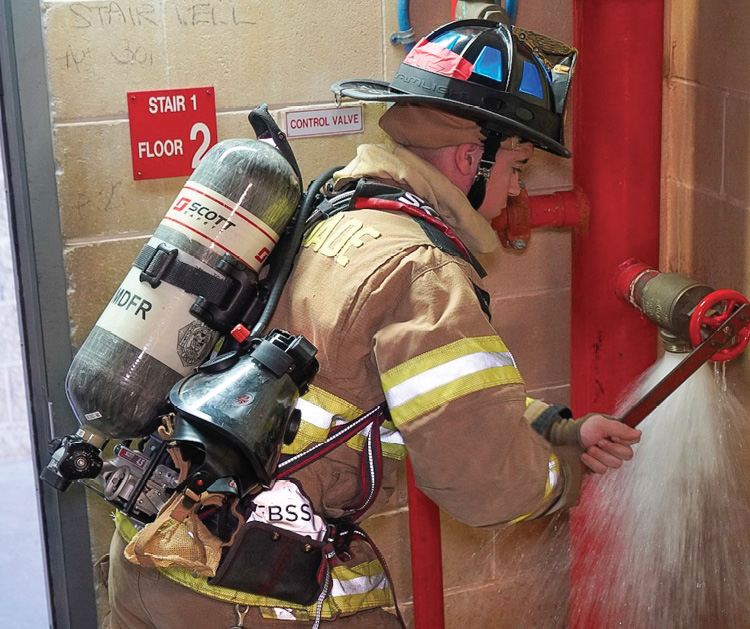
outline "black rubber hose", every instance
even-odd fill
[[[316,198],[320,190],[336,171],[340,170],[343,166],[337,166],[328,169],[316,178],[307,189],[298,212],[292,234],[279,246],[285,249],[279,252],[279,265],[278,273],[274,272],[270,283],[271,287],[268,300],[258,321],[251,331],[251,336],[256,337],[262,334],[273,315],[280,299],[281,295],[292,269],[294,261],[304,233],[307,221],[315,207]]]

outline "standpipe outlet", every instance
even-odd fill
[[[581,188],[577,187],[572,190],[532,196],[523,188],[518,196],[509,198],[507,205],[491,223],[503,247],[519,250],[524,249],[529,241],[531,229],[543,227],[572,227],[586,223],[589,212],[589,203]]]
[[[717,290],[678,273],[663,273],[631,258],[619,267],[616,285],[617,294],[643,313],[647,318],[664,330],[696,347],[702,343],[709,334],[717,329],[741,306],[750,303],[745,296],[734,290]],[[750,324],[740,329],[733,343],[713,356],[711,360],[718,361],[729,360],[739,355],[746,347],[750,338]]]

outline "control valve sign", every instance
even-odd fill
[[[131,92],[127,94],[133,170],[133,179],[138,180],[191,175],[203,156],[217,141],[215,97],[213,87],[194,88]]]

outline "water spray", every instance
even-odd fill
[[[633,460],[608,474],[588,479],[575,514],[575,530],[571,535],[571,627],[578,629],[685,629],[695,627],[729,629],[748,627],[750,592],[747,570],[750,560],[750,539],[747,535],[747,515],[750,511],[750,478],[746,473],[750,448],[750,411],[726,384],[724,369],[710,369],[709,360],[722,365],[744,352],[750,338],[750,306],[746,297],[736,291],[716,289],[678,273],[664,273],[632,259],[619,266],[616,293],[659,327],[666,353],[623,392],[623,400],[615,411],[625,424],[643,429],[643,439],[634,449]]]
[[[621,420],[629,426],[635,427],[703,364],[708,361],[728,361],[740,355],[750,342],[750,300],[735,290],[716,290],[678,273],[663,273],[635,260],[628,260],[619,267],[616,286],[618,294],[660,327],[662,340],[668,352],[690,352],[686,358],[651,390],[622,415]]]

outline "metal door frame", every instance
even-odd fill
[[[50,107],[43,35],[41,1],[19,0],[0,0],[0,138],[6,176],[12,247],[14,259],[25,375],[29,397],[32,428],[32,454],[37,472],[48,462],[47,444],[52,436],[74,432],[78,425],[65,397],[63,382],[72,354],[53,152]],[[52,626],[61,629],[94,629],[97,623],[91,551],[85,495],[82,488],[75,485],[64,494],[39,482],[38,497]]]

